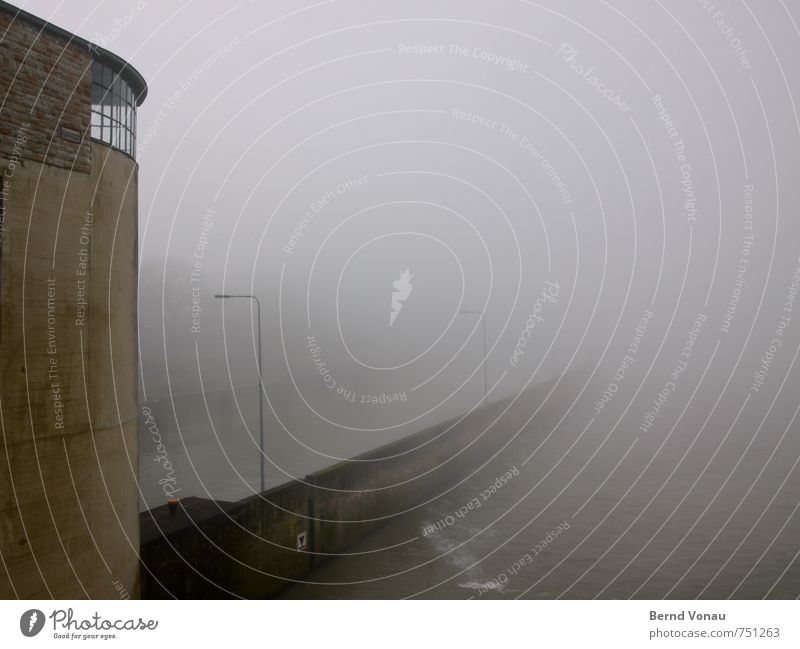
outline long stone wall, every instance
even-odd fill
[[[491,427],[508,404],[506,399],[474,412],[459,422],[447,422],[313,474],[302,481],[294,481],[237,502],[223,502],[191,497],[179,502],[179,513],[171,519],[166,506],[141,513],[142,598],[263,598],[275,595],[292,580],[300,580],[331,553],[340,553],[398,513],[443,492],[467,476],[470,470],[488,460],[517,431],[511,427]],[[525,393],[533,411],[553,384],[547,382]]]

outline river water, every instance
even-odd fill
[[[740,413],[741,403],[693,401],[674,425],[658,425],[644,433],[635,425],[598,414],[578,391],[581,385],[537,411],[539,401],[523,393],[496,423],[497,455],[455,484],[445,483],[428,501],[390,518],[386,525],[285,590],[284,598],[697,598],[796,598],[800,593],[800,518],[797,513],[800,490],[800,426],[790,418],[796,406],[768,409],[769,403],[751,400]],[[256,493],[259,474],[255,421],[236,416],[228,408],[202,405],[182,408],[180,431],[170,426],[162,408],[158,421],[171,466],[166,467],[146,426],[140,434],[141,509],[164,504],[163,481],[171,474],[179,497],[193,495],[231,501]],[[320,453],[298,453],[298,442],[269,424],[268,451],[276,463],[266,466],[269,487],[306,474],[334,462]],[[332,451],[342,457],[351,457],[413,431],[393,431],[382,437],[337,437]],[[318,449],[325,445],[326,433],[308,427],[305,442]],[[254,404],[244,399],[242,409],[252,414]],[[588,385],[584,393],[598,393],[598,386]]]
[[[302,582],[287,587],[284,598],[764,598],[796,598],[800,593],[800,520],[798,513],[800,438],[797,422],[787,417],[764,417],[766,409],[753,402],[731,427],[739,407],[721,401],[705,428],[702,424],[715,403],[695,403],[673,430],[654,427],[652,435],[616,426],[577,400],[565,414],[569,400],[526,423],[531,411],[521,399],[503,418],[504,425],[520,432],[495,458],[456,487],[443,486],[441,494],[401,515],[341,555],[330,559]]]

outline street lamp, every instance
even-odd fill
[[[262,359],[261,324],[261,307],[260,302],[256,296],[248,294],[215,294],[214,297],[219,299],[242,298],[255,300],[257,307],[258,349],[259,400],[259,421],[260,443],[260,482],[261,492],[266,491],[265,470],[265,451],[263,421],[263,392]]]
[[[487,351],[486,320],[484,311],[470,310],[461,310],[460,314],[478,314],[482,317],[483,333],[483,354],[484,394],[485,392],[484,401],[484,408],[487,404],[488,392],[487,365]]]

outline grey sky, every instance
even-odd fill
[[[149,96],[139,112],[141,302],[145,391],[164,397],[169,363],[171,389],[177,393],[200,392],[197,355],[206,391],[253,384],[255,354],[248,304],[230,301],[223,305],[211,296],[221,290],[258,294],[263,301],[266,381],[291,421],[313,422],[324,430],[412,430],[477,405],[483,397],[481,318],[461,310],[486,310],[489,382],[498,397],[557,376],[567,367],[592,362],[595,383],[580,399],[594,408],[610,384],[615,395],[593,413],[638,431],[666,384],[675,386],[657,426],[673,422],[689,399],[709,407],[750,402],[767,408],[795,358],[800,315],[786,309],[800,250],[796,210],[800,123],[793,98],[800,84],[798,10],[791,3],[717,2],[349,2],[139,3],[128,1],[74,4],[34,0],[23,7],[112,50],[133,63],[149,82]],[[393,325],[389,326],[393,284],[408,267],[413,287]],[[336,393],[329,381],[364,398],[401,394],[407,398],[370,410]],[[754,378],[774,338],[781,340],[759,390]],[[628,353],[637,323],[651,311],[634,356]],[[192,325],[192,288],[201,314]],[[166,283],[163,344],[161,278]],[[784,315],[791,320],[784,333],[775,334]]]

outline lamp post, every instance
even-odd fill
[[[260,444],[260,482],[261,492],[266,491],[265,468],[265,451],[263,421],[263,392],[262,359],[261,324],[261,307],[260,302],[256,296],[248,294],[215,294],[214,297],[220,299],[241,298],[250,299],[255,300],[257,307],[258,348],[259,401],[259,422]]]
[[[487,351],[486,320],[484,311],[470,310],[461,310],[460,314],[478,314],[482,317],[483,333],[483,357],[484,391],[484,408],[487,404],[488,392],[487,365]]]

